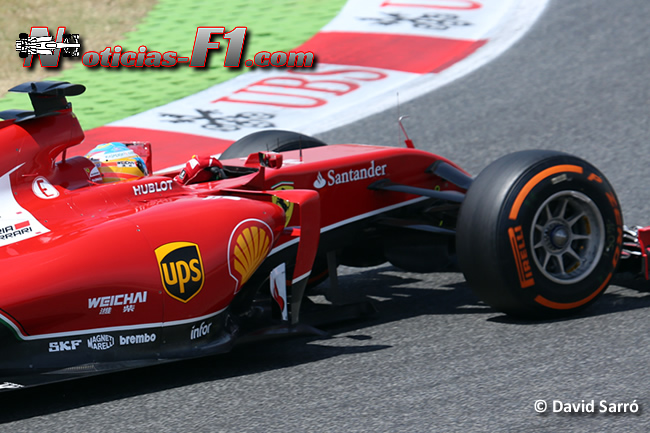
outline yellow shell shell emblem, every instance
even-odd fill
[[[273,235],[271,230],[264,222],[255,219],[251,219],[242,222],[236,227],[231,236],[229,250],[229,261],[230,273],[239,283],[236,292],[244,284],[248,281],[253,274],[266,258],[270,250],[273,243]]]

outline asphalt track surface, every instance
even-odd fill
[[[569,320],[530,323],[512,320],[480,303],[458,274],[412,275],[386,265],[375,269],[345,274],[340,281],[344,287],[374,294],[379,313],[375,318],[331,328],[332,339],[306,337],[242,347],[230,354],[0,395],[0,431],[15,432],[51,431],[264,432],[598,431],[650,431],[650,357],[648,353],[650,292],[613,285],[595,306]],[[553,0],[536,25],[510,51],[466,77],[401,107],[411,136],[419,147],[444,155],[476,175],[488,162],[514,150],[536,148],[565,150],[589,160],[603,171],[617,190],[627,224],[650,225],[650,190],[646,170],[650,161],[648,18],[650,3],[644,0],[576,0],[569,2]],[[320,136],[329,142],[360,142],[393,145],[399,138],[394,112],[387,112]],[[591,402],[638,402],[638,414],[553,414],[553,400],[571,403]],[[536,414],[533,405],[538,398],[548,400],[548,413]]]

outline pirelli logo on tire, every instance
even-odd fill
[[[517,269],[520,286],[523,288],[531,287],[535,284],[530,265],[530,260],[527,253],[523,234],[521,226],[518,226],[513,229],[512,227],[508,228],[508,233]]]
[[[199,248],[197,244],[186,242],[173,242],[161,246],[156,249],[155,253],[159,266],[163,287],[169,296],[182,302],[186,303],[199,293],[204,284],[204,270],[201,256]]]

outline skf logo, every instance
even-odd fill
[[[508,229],[508,233],[517,269],[520,285],[523,289],[534,285],[534,282],[529,259],[527,253],[521,226],[516,226],[518,227]]]
[[[72,340],[70,341],[65,341],[49,342],[49,352],[53,352],[72,351],[76,350],[79,346],[83,340]]]
[[[204,272],[203,265],[198,245],[193,243],[185,242],[174,242],[163,245],[155,250],[155,254],[159,265],[163,287],[168,294],[173,298],[185,303],[198,294],[204,285]]]
[[[228,257],[229,269],[230,275],[238,282],[235,294],[244,285],[266,258],[273,244],[273,234],[269,226],[261,220],[253,219],[249,219],[241,222],[233,231],[229,240]]]

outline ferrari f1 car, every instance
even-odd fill
[[[607,288],[621,257],[639,258],[639,270],[647,275],[647,231],[625,232],[618,199],[604,175],[586,161],[564,153],[548,151],[523,151],[500,158],[475,178],[444,157],[413,148],[408,139],[406,148],[348,144],[328,145],[312,137],[285,131],[260,131],[236,141],[220,155],[219,163],[199,168],[201,176],[189,183],[180,170],[120,182],[98,183],[94,163],[82,156],[68,157],[67,150],[85,137],[66,97],[82,94],[84,86],[61,82],[41,82],[19,85],[12,91],[29,93],[34,111],[13,110],[0,112],[0,261],[3,270],[0,285],[0,388],[6,389],[228,351],[235,341],[304,331],[314,304],[308,300],[314,286],[330,278],[324,294],[335,306],[341,299],[336,282],[337,265],[372,266],[387,262],[407,271],[430,272],[461,269],[476,294],[494,309],[523,318],[544,318],[572,313],[593,303]],[[152,149],[148,143],[129,143],[144,159],[150,170]]]
[[[52,55],[56,49],[63,49],[62,54],[67,57],[78,57],[80,54],[79,34],[64,34],[62,38],[62,42],[56,42],[52,36],[35,36],[31,37],[26,33],[20,33],[18,39],[15,44],[16,51],[18,51],[21,58],[25,58],[29,55]]]

